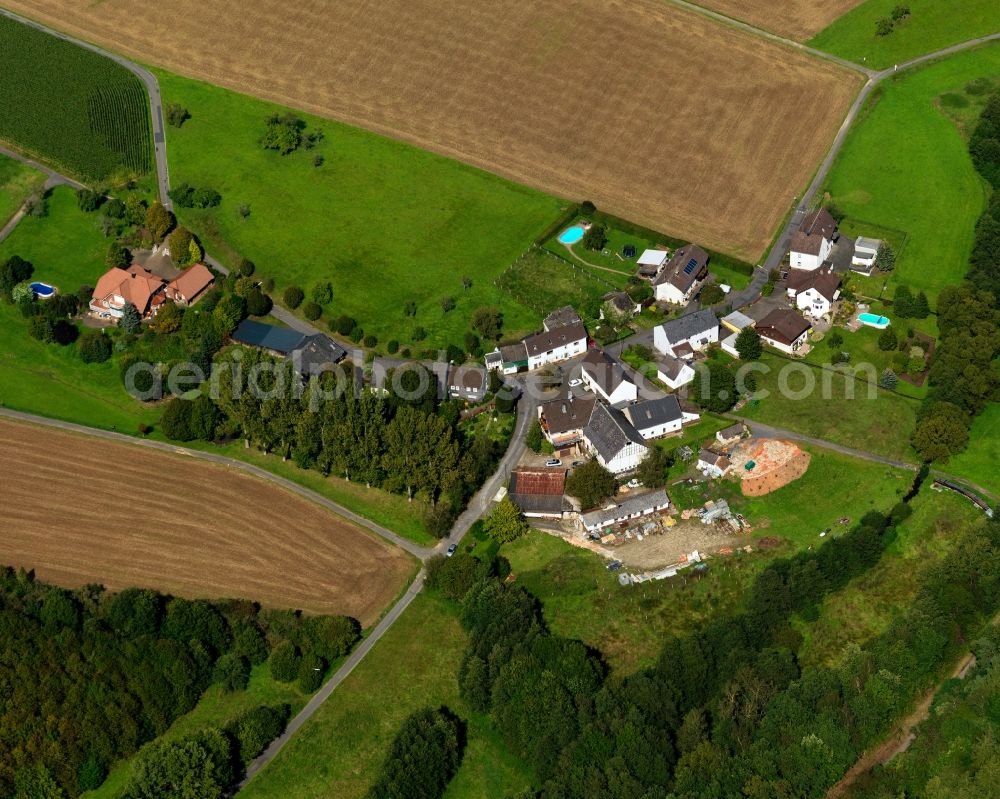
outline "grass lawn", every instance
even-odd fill
[[[953,493],[932,491],[927,483],[919,496],[910,504],[915,513],[898,528],[896,540],[890,545],[877,567],[870,570],[824,600],[819,609],[819,618],[811,623],[799,618],[795,624],[805,639],[798,658],[806,666],[832,665],[842,657],[847,644],[862,644],[884,630],[901,611],[910,605],[919,585],[916,575],[945,556],[959,540],[964,529],[984,517],[970,502]]]
[[[44,184],[44,175],[16,160],[0,154],[0,228],[15,214],[29,194]]]
[[[564,227],[543,243],[543,248],[564,258],[575,258],[582,265],[595,265],[619,272],[626,278],[635,274],[638,268],[637,261],[645,249],[668,247],[671,251],[684,244],[682,241],[650,231],[635,233],[620,229],[608,220],[598,219],[607,229],[607,242],[602,251],[586,250],[581,241],[568,247],[558,241],[557,237]],[[750,284],[751,276],[734,268],[735,259],[718,254],[710,254],[709,271],[717,277],[716,282],[727,284],[740,290]],[[593,270],[601,277],[624,284],[623,280],[603,270]],[[621,255],[626,244],[636,246],[636,255],[628,258]]]
[[[850,457],[818,447],[804,446],[812,457],[809,468],[803,477],[769,494],[759,497],[745,497],[735,479],[705,481],[698,475],[698,482],[689,485],[675,483],[668,485],[668,492],[673,502],[681,508],[699,507],[709,499],[726,498],[733,509],[744,514],[753,527],[753,537],[776,536],[791,541],[797,548],[821,544],[819,534],[830,527],[833,535],[846,530],[850,525],[837,525],[840,518],[848,516],[853,524],[870,510],[887,511],[909,489],[914,475],[907,471]]]
[[[767,397],[746,406],[741,413],[747,417],[765,424],[820,438],[849,447],[903,460],[917,461],[908,441],[914,427],[918,402],[878,389],[872,399],[865,384],[814,366],[781,358],[767,352],[760,361],[769,371],[757,375],[758,392],[768,391]],[[798,397],[811,382],[815,389],[802,399]],[[847,399],[848,387],[854,388],[854,399]],[[830,391],[823,391],[824,379],[829,381]]]
[[[425,531],[422,520],[426,505],[421,501],[408,502],[404,495],[391,493],[333,476],[325,477],[318,471],[300,469],[291,461],[282,461],[280,456],[264,453],[254,448],[247,449],[240,443],[218,445],[202,442],[187,442],[187,446],[232,457],[258,466],[310,489],[360,515],[388,528],[399,535],[421,545],[432,545],[437,541]]]
[[[832,169],[826,187],[836,203],[855,224],[870,224],[906,233],[906,243],[890,279],[889,296],[896,281],[927,292],[932,301],[943,287],[960,282],[967,271],[975,224],[986,202],[985,185],[973,168],[962,134],[952,119],[941,110],[937,99],[947,93],[959,91],[976,78],[1000,74],[1000,45],[993,44],[947,58],[883,84],[854,125]],[[955,19],[966,15],[947,11]],[[940,3],[943,12],[949,4]]]
[[[853,332],[841,327],[833,328],[842,335],[843,343],[834,349],[828,345],[826,339],[830,334],[826,334],[822,340],[813,339],[813,349],[803,358],[807,363],[852,373],[877,385],[880,376],[885,369],[892,367],[892,359],[896,351],[887,352],[880,349],[878,343],[881,331],[863,325],[859,330]],[[927,395],[927,381],[921,386],[916,386],[900,378],[896,387],[897,393],[920,400]],[[831,358],[835,352],[848,352],[851,357],[850,363],[831,366]],[[906,336],[910,320],[900,320],[892,325],[898,337]],[[892,310],[884,307],[873,312],[889,314]],[[919,341],[915,339],[916,345],[926,349]],[[868,368],[869,364],[874,370]]]
[[[609,272],[598,271],[582,265],[576,268],[566,260],[567,254],[557,257],[547,250],[533,247],[516,260],[497,278],[496,285],[511,301],[532,309],[541,317],[556,308],[566,305],[573,305],[580,313],[584,313],[582,306],[600,298],[610,291],[624,287],[626,281]]]
[[[409,714],[424,706],[447,706],[468,722],[468,741],[460,769],[445,792],[446,799],[476,799],[487,796],[504,796],[527,787],[531,776],[518,761],[506,753],[484,717],[470,713],[458,695],[457,672],[467,639],[458,622],[456,606],[427,593],[418,596],[400,619],[377,644],[360,667],[353,672],[279,754],[239,795],[243,799],[282,797],[288,799],[335,796],[339,799],[363,797],[379,768],[400,725]]]
[[[1000,403],[990,403],[984,412],[975,419],[971,428],[969,444],[966,450],[945,463],[939,464],[940,469],[972,481],[1000,496]]]
[[[26,322],[14,305],[0,304],[0,402],[5,406],[101,428],[114,428],[129,433],[135,432],[140,422],[155,424],[160,410],[141,405],[129,396],[122,385],[114,361],[88,365],[81,362],[75,344],[66,347],[39,342],[29,336]],[[35,264],[34,278],[57,286],[63,291],[74,292],[84,283],[92,285],[105,269],[102,262],[109,243],[97,228],[97,214],[83,214],[77,207],[74,192],[67,187],[56,187],[48,198],[48,216],[23,218],[9,237],[0,243],[0,261],[16,254]]]
[[[873,68],[887,68],[921,55],[1000,30],[1000,6],[993,0],[909,0],[910,16],[896,25],[891,34],[880,37],[876,35],[876,24],[879,19],[888,16],[898,0],[867,0],[834,22],[807,43],[812,46]]]
[[[680,435],[667,437],[656,440],[656,446],[668,452],[672,451],[682,446],[688,445],[695,449],[702,443],[709,439],[713,439],[716,432],[733,424],[732,420],[707,412],[702,414],[700,419],[692,425],[683,428]]]
[[[302,708],[308,697],[298,689],[296,683],[281,683],[271,679],[267,663],[253,668],[250,682],[246,690],[227,694],[216,685],[210,687],[203,695],[193,710],[177,719],[159,740],[164,741],[175,740],[208,727],[223,727],[242,712],[263,705],[271,706],[285,704],[289,705],[293,714]],[[116,799],[127,782],[133,758],[129,758],[114,767],[100,788],[81,794],[86,799]]]
[[[506,334],[530,332],[540,320],[539,313],[511,300],[493,282],[560,213],[560,200],[411,146],[329,120],[300,114],[311,130],[322,129],[325,138],[312,150],[302,149],[286,156],[259,147],[266,116],[288,109],[203,83],[158,71],[164,102],[178,102],[189,110],[192,118],[170,133],[171,182],[213,187],[223,195],[220,207],[202,211],[178,209],[181,219],[202,236],[210,252],[231,265],[238,253],[256,262],[259,275],[275,279],[277,299],[288,284],[300,284],[307,292],[315,282],[330,280],[335,291],[326,315],[349,314],[383,343],[394,338],[407,346],[417,325],[427,330],[427,347],[460,342],[474,308],[497,304],[504,312]],[[441,299],[455,297],[455,310],[442,312]],[[404,316],[404,303],[416,302],[416,317]],[[472,279],[470,290],[463,289],[463,275]],[[250,210],[245,220],[237,212],[242,205]],[[315,155],[323,155],[322,166],[313,166]]]
[[[605,561],[591,552],[574,547],[557,537],[540,531],[531,531],[528,535],[501,548],[500,553],[510,561],[518,582],[540,600],[546,622],[556,634],[579,639],[599,650],[616,673],[627,674],[654,663],[665,639],[737,606],[745,589],[769,557],[761,553],[743,554],[711,561],[709,569],[696,579],[684,575],[667,580],[650,582],[625,588],[618,584],[616,575],[605,568]]]

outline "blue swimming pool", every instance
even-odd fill
[[[886,317],[880,315],[869,313],[860,313],[857,319],[863,324],[878,329],[884,329],[890,325],[890,320]]]
[[[580,241],[583,237],[585,233],[584,228],[578,225],[574,225],[563,231],[558,237],[558,241],[565,245],[571,245]]]
[[[56,293],[56,289],[52,286],[41,282],[31,282],[30,287],[36,296],[41,299],[47,299],[51,297]]]

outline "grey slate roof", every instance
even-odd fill
[[[560,327],[564,327],[582,324],[582,320],[578,313],[570,306],[564,306],[553,311],[544,318],[543,322],[543,326],[546,331],[550,331]]]
[[[754,319],[739,311],[734,311],[722,318],[722,322],[732,326],[739,330],[743,330],[744,328],[754,326]]]
[[[529,355],[537,355],[545,353],[575,341],[586,340],[587,334],[585,327],[581,323],[551,329],[528,337],[524,339],[524,345]]]
[[[603,295],[602,300],[613,307],[620,313],[633,313],[636,304],[628,294],[622,291],[613,291]]]
[[[638,431],[655,427],[682,419],[683,415],[676,395],[667,395],[659,398],[640,401],[624,409],[625,415]]]
[[[508,363],[527,362],[527,351],[523,341],[515,344],[503,345],[498,348],[503,362]]]
[[[297,373],[304,377],[320,373],[327,370],[346,356],[346,350],[326,335],[317,334],[305,338],[300,345],[293,350],[289,356]]]
[[[568,396],[542,403],[541,407],[549,432],[556,435],[574,430],[582,430],[590,421],[597,400],[594,395],[580,397]]]
[[[680,358],[668,355],[664,355],[659,357],[656,363],[658,371],[667,376],[668,380],[675,381],[680,376],[682,369],[688,364]]]
[[[707,308],[684,316],[664,322],[662,326],[669,342],[672,344],[694,338],[719,326],[718,319],[712,309]]]
[[[624,382],[633,382],[628,376],[620,362],[601,349],[593,349],[588,351],[581,364],[581,370],[587,374],[600,388],[602,392],[609,396]]]
[[[591,444],[606,461],[611,460],[631,442],[645,446],[645,441],[621,411],[607,406],[602,403],[597,403],[587,425],[584,430],[584,435]]]
[[[664,488],[659,490],[629,497],[625,499],[613,508],[595,510],[581,515],[581,519],[587,527],[599,526],[620,518],[627,516],[652,512],[654,508],[662,507],[669,504],[669,499]]]

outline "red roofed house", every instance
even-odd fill
[[[200,299],[214,284],[214,275],[205,265],[198,263],[189,267],[166,286],[166,297],[179,305],[192,305]]]
[[[134,264],[127,269],[113,268],[107,271],[98,281],[89,304],[91,312],[100,317],[112,319],[116,321],[121,318],[127,303],[133,304],[143,319],[151,318],[166,299],[163,290],[166,285],[166,281],[139,265]]]

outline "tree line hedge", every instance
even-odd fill
[[[856,727],[827,742],[825,727],[817,733],[821,747],[869,740],[888,725],[913,692],[913,686],[948,654],[953,638],[940,632],[976,623],[978,610],[994,606],[1000,578],[1000,558],[985,566],[968,556],[977,548],[988,561],[1000,545],[1000,524],[976,535],[942,568],[927,577],[906,624],[896,625],[866,662],[866,690],[876,698],[885,678],[898,693],[896,700],[875,702],[870,695],[849,705],[843,694],[809,693],[830,676],[801,670],[795,655],[802,639],[790,623],[791,617],[815,618],[821,599],[872,568],[895,537],[895,526],[910,514],[908,503],[927,475],[922,469],[909,494],[886,515],[870,512],[850,532],[815,549],[769,564],[754,581],[741,612],[713,619],[700,629],[668,639],[656,665],[632,675],[609,677],[599,654],[580,643],[554,636],[545,628],[536,599],[522,589],[491,578],[472,583],[462,601],[462,622],[469,633],[469,644],[458,675],[462,697],[475,709],[488,713],[507,745],[533,768],[540,798],[666,796],[672,788],[677,796],[805,796],[841,773],[851,755],[841,747],[820,774],[802,764],[814,741],[800,733],[788,773],[805,789],[782,793],[784,783],[770,784],[789,746],[761,743],[759,756],[777,759],[761,770],[752,762],[749,775],[740,759],[761,736],[761,724],[780,697],[805,692],[819,710],[842,720],[845,713],[859,713]],[[475,577],[477,570],[448,564],[438,568],[455,574],[434,579],[455,592]],[[738,773],[744,782],[717,787],[731,773]],[[889,663],[900,680],[881,674]],[[783,725],[766,728],[780,734]]]

